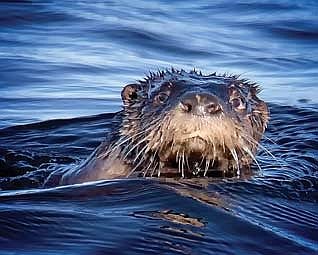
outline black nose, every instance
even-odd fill
[[[190,92],[192,93],[186,93],[181,99],[179,104],[179,108],[184,112],[191,113],[197,115],[205,115],[210,114],[210,115],[218,113],[222,111],[222,108],[217,97],[214,95],[206,93],[196,93]]]

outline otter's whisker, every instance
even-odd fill
[[[138,159],[141,154],[141,153],[146,152],[144,153],[145,155],[148,148],[148,147],[146,144],[139,152],[135,157],[135,160],[134,158],[133,163],[135,163],[137,159]]]
[[[281,146],[274,141],[274,140],[270,138],[266,135],[260,132],[256,131],[256,133],[257,133],[267,140],[268,141],[275,145],[279,146]]]
[[[138,163],[130,172],[127,176],[128,177],[133,173],[134,173],[137,168],[144,162],[143,157]]]
[[[148,172],[148,171],[152,165],[153,163],[153,156],[152,156],[149,161],[150,161],[150,162],[145,170],[144,169],[143,177],[147,177],[146,176]]]
[[[133,134],[127,137],[125,136],[123,136],[123,139],[119,139],[114,145],[119,146],[123,145],[126,142],[132,139],[137,137],[142,134],[146,132],[148,130],[143,130],[135,134]]]
[[[158,176],[157,174],[158,178],[159,178],[161,174],[161,169],[163,165],[163,163],[161,162],[159,162],[158,169]]]
[[[179,150],[177,150],[175,159],[176,163],[180,164],[179,163]],[[179,167],[178,169],[180,169]],[[179,170],[179,172],[180,172],[180,171]]]
[[[249,148],[245,147],[243,147],[243,150],[248,153],[250,157],[251,157],[258,167],[262,175],[263,172],[261,167],[253,154],[250,150]]]
[[[122,158],[124,160],[126,159],[131,152],[135,149],[137,149],[137,148],[140,144],[144,142],[145,139],[141,139],[138,143],[133,145],[128,151],[129,152],[126,152]],[[127,146],[126,149],[129,148],[129,147],[131,144]]]
[[[116,151],[116,150],[121,148],[122,145],[130,140],[132,140],[131,141],[126,148],[130,146],[133,142],[133,138],[137,138],[138,141],[139,136],[146,132],[146,130],[144,131],[138,132],[137,134],[133,135],[130,137],[124,137],[121,139],[120,139],[115,143],[108,148],[105,153],[100,153],[102,154],[98,155],[98,158],[102,158],[112,152]]]
[[[245,139],[249,142],[256,147],[258,146],[263,150],[264,150],[266,154],[267,154],[275,160],[280,166],[281,167],[283,168],[284,167],[280,161],[281,161],[286,164],[285,160],[281,158],[280,157],[278,161],[278,158],[273,155],[266,147],[262,145],[257,143],[257,142],[253,137],[249,136],[244,136],[244,140]]]
[[[270,156],[275,160],[278,162],[277,158],[264,146],[263,145],[258,143],[253,137],[247,134],[240,127],[236,126],[236,130],[237,129],[241,131],[241,136],[250,143],[251,143],[251,145],[255,147],[259,146],[262,149]],[[262,133],[257,132],[260,134]],[[275,143],[274,141],[271,142]],[[264,136],[266,139],[265,135]]]
[[[154,166],[154,171],[156,171],[157,170],[158,174],[157,175],[159,178],[161,173],[160,172],[160,162],[156,162],[156,164]],[[152,175],[150,176],[153,176],[153,172]],[[158,168],[158,170],[156,169]]]
[[[212,165],[213,167],[216,157],[216,148],[214,142],[212,142],[213,152],[213,158]]]
[[[155,166],[153,166],[153,171],[152,169],[151,178],[155,172],[156,168],[159,163],[157,163],[161,161],[157,160]],[[157,159],[157,155],[159,148],[158,148],[154,151],[153,156],[153,160]]]
[[[181,157],[182,156],[178,156],[178,171],[180,174],[181,170]],[[177,154],[179,155],[179,153]]]
[[[200,167],[205,159],[205,156],[203,155],[201,155],[201,160],[199,164],[199,168]]]
[[[181,165],[182,169],[182,177],[184,178],[185,177],[184,166],[184,151],[183,149],[182,158],[182,167]]]
[[[191,170],[190,167],[188,159],[188,156],[185,157],[186,166],[189,171]]]
[[[240,176],[240,169],[238,156],[236,151],[234,147],[232,150],[230,150],[234,160],[235,160],[236,165],[237,169],[237,176]]]
[[[208,171],[210,163],[210,159],[207,159],[206,157],[206,163],[205,167],[204,176],[205,177]]]

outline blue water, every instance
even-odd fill
[[[0,1],[0,184],[0,254],[312,254],[318,254],[318,96],[318,1],[313,1],[214,1],[83,1]],[[150,72],[172,67],[188,70],[196,68],[207,74],[214,71],[238,74],[257,82],[264,88],[260,96],[269,103],[272,117],[263,144],[276,159],[261,150],[258,157],[262,171],[249,181],[226,180],[170,183],[159,180],[139,179],[108,181],[48,189],[38,189],[40,179],[28,177],[29,172],[48,172],[53,168],[73,167],[86,158],[105,136],[111,125],[112,113],[121,109],[120,91],[123,85],[141,79]],[[26,175],[22,183],[17,179],[7,177]]]

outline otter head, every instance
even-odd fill
[[[122,92],[122,96],[124,104],[123,119],[121,130],[123,157],[133,168],[133,172],[137,171],[145,176],[157,175],[190,177],[197,176],[212,176],[220,174],[223,176],[232,176],[240,173],[242,169],[247,169],[254,159],[259,141],[265,129],[269,115],[268,109],[265,103],[257,97],[259,89],[256,85],[236,76],[217,75],[213,74],[205,76],[194,71],[190,72],[172,70],[150,75],[147,79],[136,84],[127,85]]]

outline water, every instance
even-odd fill
[[[318,57],[318,5],[316,1],[205,1],[93,1],[0,1],[0,182],[3,189],[0,193],[0,254],[146,254],[316,254],[318,250],[318,159],[318,122],[317,101]],[[263,144],[276,158],[261,150],[258,157],[263,171],[248,181],[228,180],[188,182],[184,180],[176,183],[139,179],[105,181],[44,190],[36,188],[45,176],[18,178],[8,181],[7,177],[18,176],[36,171],[42,174],[56,167],[72,167],[87,157],[103,138],[111,126],[112,113],[120,109],[120,92],[123,85],[142,78],[146,73],[171,66],[190,70],[194,67],[206,73],[217,71],[240,74],[263,85],[262,98],[269,102],[272,116]]]

